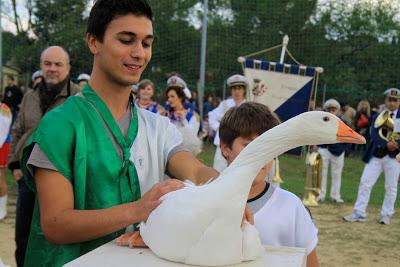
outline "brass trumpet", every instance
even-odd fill
[[[390,114],[388,110],[381,112],[375,121],[374,127],[378,129],[378,133],[381,138],[389,142],[396,142],[399,138],[400,137],[399,133],[395,132],[394,131],[394,121],[390,116]]]
[[[275,157],[274,164],[275,164],[274,169],[274,177],[272,178],[272,182],[276,183],[278,185],[284,181],[281,178],[279,168],[279,161],[278,156],[276,159]]]
[[[321,191],[322,171],[322,160],[321,155],[317,152],[313,152],[308,155],[306,162],[306,176],[304,196],[302,201],[305,206],[317,206],[318,204],[316,199],[319,195]]]

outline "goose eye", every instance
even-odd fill
[[[327,122],[331,119],[329,117],[325,116],[324,118],[323,116],[323,121]]]

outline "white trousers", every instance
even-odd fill
[[[385,195],[381,211],[381,216],[392,216],[394,212],[394,205],[396,200],[397,194],[397,188],[400,171],[400,163],[396,159],[387,156],[380,158],[372,157],[369,162],[365,165],[359,186],[357,199],[354,208],[355,212],[362,216],[366,216],[366,209],[368,205],[369,200],[371,191],[374,185],[378,179],[383,169],[385,177]]]
[[[331,166],[331,186],[330,197],[333,199],[341,199],[340,188],[341,190],[341,183],[342,173],[344,162],[344,158],[345,152],[338,156],[333,155],[327,148],[319,148],[318,151],[321,156],[323,162],[322,173],[321,191],[320,196],[321,198],[325,198],[326,194],[327,182],[328,170],[329,162]]]
[[[227,161],[226,160],[223,156],[219,145],[218,145],[215,152],[214,160],[213,164],[213,168],[219,172],[220,172],[225,169],[228,165]]]

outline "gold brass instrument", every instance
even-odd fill
[[[279,167],[279,159],[277,158],[275,158],[274,163],[275,164],[274,169],[274,177],[272,178],[272,182],[278,185],[283,182],[283,181],[280,176]]]
[[[400,137],[399,133],[395,132],[394,131],[394,120],[390,117],[390,113],[388,110],[381,112],[375,121],[375,125],[373,126],[378,129],[378,133],[381,138],[389,142],[389,141],[396,142]]]
[[[305,206],[317,206],[318,204],[316,199],[319,195],[321,191],[322,171],[322,160],[321,155],[317,152],[313,152],[308,155],[306,162],[306,176],[304,196],[302,201]]]

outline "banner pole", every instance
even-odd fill
[[[283,64],[286,51],[287,46],[289,41],[289,39],[288,35],[285,35],[283,38],[282,47],[280,59],[280,64]]]

